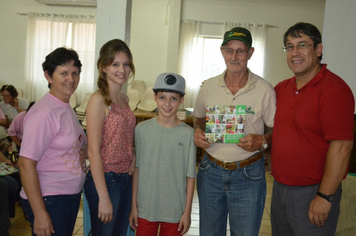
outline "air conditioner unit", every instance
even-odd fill
[[[39,3],[49,5],[59,5],[76,6],[97,6],[97,0],[35,0]]]

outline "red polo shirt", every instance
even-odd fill
[[[277,98],[277,108],[273,132],[271,156],[272,166],[272,174],[278,183],[294,186],[301,186],[319,184],[323,176],[326,157],[329,146],[329,142],[333,140],[353,140],[354,102],[354,98],[352,92],[348,86],[341,78],[334,74],[326,68],[326,64],[322,64],[322,68],[316,76],[304,86],[298,90],[296,87],[295,77],[281,82],[275,86]]]

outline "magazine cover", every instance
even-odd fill
[[[0,165],[0,176],[4,176],[9,175],[13,173],[18,171],[17,169],[10,165],[4,162],[1,162]]]
[[[244,137],[245,113],[246,106],[244,105],[229,106],[225,105],[224,106],[218,105],[211,106],[207,106],[206,111],[206,128],[205,132],[209,143],[239,143],[238,139]]]

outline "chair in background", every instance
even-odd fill
[[[70,101],[69,102],[71,107],[74,109],[78,106],[77,101],[77,97],[75,92],[74,94],[72,94],[71,98],[70,96]]]
[[[86,117],[85,115],[84,118],[84,119],[82,123],[82,126],[85,130],[87,128]]]
[[[85,115],[86,110],[89,99],[92,94],[93,93],[86,93],[86,94],[81,104],[76,108],[75,109],[77,116],[78,120],[82,122],[84,121]]]
[[[146,90],[146,85],[144,81],[140,80],[134,80],[131,86],[131,89],[136,89],[138,91],[139,97],[139,102],[141,102],[144,94]]]
[[[157,107],[157,105],[155,101],[154,100],[154,96],[153,87],[148,87],[150,88],[147,88],[143,96],[142,100],[137,106],[137,107],[139,110],[148,111],[154,111]]]
[[[132,111],[136,110],[138,104],[140,103],[139,98],[139,94],[138,90],[134,89],[128,89],[127,91],[127,95],[129,99],[129,104],[130,108]]]

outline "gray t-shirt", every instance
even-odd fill
[[[162,126],[157,123],[156,118],[151,119],[140,123],[136,127],[135,134],[136,165],[139,169],[138,187],[137,200],[139,217],[153,222],[158,221],[172,223],[178,223],[184,211],[186,203],[186,177],[196,177],[196,147],[194,143],[194,130],[189,126],[183,122],[178,126],[171,128],[167,128]]]

